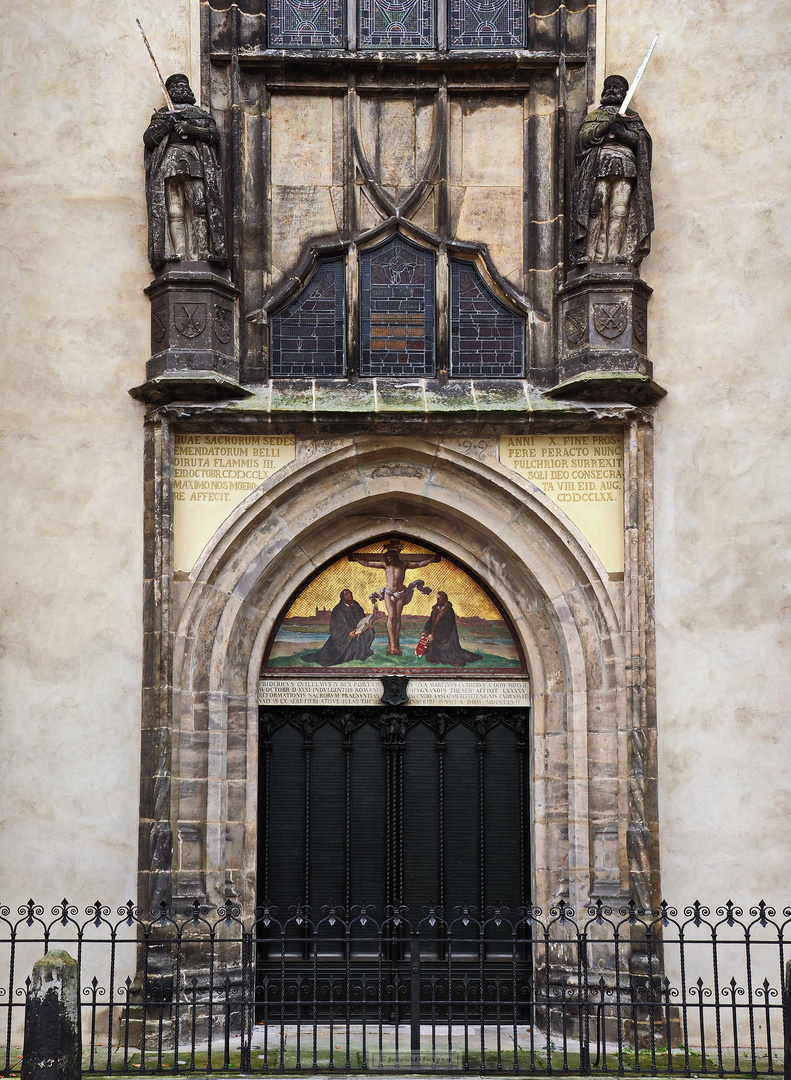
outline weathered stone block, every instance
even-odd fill
[[[151,300],[151,356],[146,366],[146,383],[129,391],[133,396],[148,403],[160,404],[175,400],[200,400],[249,396],[238,383],[239,371],[235,307],[237,290],[226,277],[214,272],[209,264],[184,262],[155,279],[145,291]]]
[[[34,964],[31,989],[26,1006],[22,1080],[79,1080],[81,1073],[81,1032],[79,1012],[79,964],[64,950],[51,950]]]
[[[572,396],[595,400],[625,400],[640,404],[652,404],[666,393],[653,380],[653,367],[648,357],[648,330],[647,305],[652,291],[631,267],[593,266],[580,273],[573,273],[561,291],[559,385],[549,392],[551,396]]]

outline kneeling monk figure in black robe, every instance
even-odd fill
[[[327,667],[333,666],[355,660],[365,660],[373,654],[372,643],[376,632],[372,624],[366,629],[357,630],[358,623],[365,618],[363,608],[353,597],[351,590],[343,589],[340,594],[340,601],[331,611],[329,638],[319,651],[302,654],[303,660]]]
[[[430,664],[443,664],[458,667],[462,667],[481,659],[480,655],[463,649],[460,644],[455,612],[445,592],[437,591],[437,600],[424,627],[424,633],[429,636],[424,658]]]

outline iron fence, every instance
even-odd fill
[[[213,911],[195,903],[185,912],[161,906],[146,918],[131,902],[115,912],[98,902],[80,912],[65,900],[48,915],[32,901],[13,914],[0,906],[0,1069],[7,1076],[21,1071],[23,1022],[33,962],[47,950],[64,949],[80,963],[83,1069],[87,1074],[217,1071],[244,1073],[508,1071],[516,1073],[734,1075],[755,1077],[783,1073],[784,1041],[791,1031],[784,973],[791,932],[791,907],[780,916],[763,902],[745,912],[730,903],[713,911],[698,902],[680,912],[666,904],[648,912],[631,904],[615,909],[599,901],[577,914],[562,904],[548,910],[458,907],[451,915],[430,907],[416,914],[398,906],[379,913],[363,904],[348,911],[331,904],[315,912],[300,904],[283,913],[266,904],[247,919],[233,902]]]

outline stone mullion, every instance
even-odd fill
[[[230,180],[231,196],[230,201],[231,223],[230,235],[231,239],[230,262],[231,279],[238,287],[241,283],[241,253],[242,235],[241,228],[242,206],[242,148],[241,129],[242,121],[240,99],[241,94],[238,50],[239,40],[239,23],[240,13],[237,5],[233,5],[230,10],[231,20],[230,103],[230,131],[231,143],[230,166]]]
[[[201,44],[200,59],[200,70],[201,102],[206,103],[211,102],[212,64],[212,10],[209,4],[200,4],[200,40]]]
[[[651,877],[652,903],[657,903],[661,898],[658,825],[658,785],[655,639],[654,577],[653,448],[653,426],[639,423],[640,450],[641,572],[641,629],[640,654],[643,660],[643,678],[642,717],[646,738],[645,771],[645,795],[646,823],[651,833],[652,845]]]
[[[449,263],[446,245],[442,244],[438,253],[435,291],[436,303],[435,369],[437,376],[441,381],[446,382],[450,368],[450,300]]]
[[[649,666],[646,660],[648,650],[653,648],[652,512],[646,513],[646,503],[652,498],[650,436],[646,440],[647,424],[634,419],[625,433],[625,481],[624,500],[625,522],[624,637],[627,648],[627,701],[629,725],[627,850],[633,898],[642,906],[651,906],[659,897],[659,871],[657,850],[656,785],[655,693],[652,658]]]
[[[450,111],[448,93],[448,82],[447,76],[442,74],[436,100],[436,106],[440,111],[439,121],[441,125],[442,139],[438,167],[439,171],[437,187],[437,225],[439,237],[444,241],[452,240],[450,202]]]
[[[265,79],[262,75],[246,83],[247,92],[241,95],[240,121],[241,127],[241,152],[242,159],[240,189],[241,209],[239,262],[241,279],[238,283],[241,296],[241,311],[253,311],[261,308],[269,281],[267,241],[269,225],[266,215],[267,203],[266,181],[268,176],[268,95]],[[239,322],[239,349],[242,382],[263,382],[267,373],[263,344],[264,326],[260,321],[250,322],[242,318]],[[261,151],[266,145],[267,158]]]
[[[166,420],[150,416],[145,421],[144,482],[145,526],[144,533],[144,633],[141,753],[141,787],[138,894],[140,907],[147,911],[154,903],[170,902],[173,841],[171,821],[173,669],[173,633],[170,625],[172,600],[173,519],[172,466],[174,441],[171,426]]]
[[[356,244],[351,243],[347,251],[346,268],[346,327],[347,355],[346,362],[348,375],[356,378],[359,372],[359,324],[359,289],[357,248]]]
[[[449,0],[436,0],[436,8],[435,12],[437,47],[440,52],[446,52],[448,48],[449,31],[448,30],[448,12]]]
[[[356,77],[350,72],[348,76],[348,85],[345,99],[344,156],[345,165],[344,184],[344,196],[345,236],[350,239],[346,260],[346,369],[349,376],[356,377],[359,371],[359,316],[357,248],[353,238],[358,234],[358,199],[360,195],[356,188],[356,166],[354,150],[354,129],[358,119],[359,102],[356,89]]]
[[[262,297],[267,295],[272,283],[271,233],[272,223],[271,160],[271,95],[265,72],[263,73],[261,83],[260,110],[261,124],[258,160],[261,171],[260,228],[261,272],[261,289]],[[261,329],[262,337],[262,378],[269,376],[269,325],[267,321]]]
[[[557,186],[554,182],[553,169],[539,167],[540,162],[555,161],[557,157],[557,110],[555,76],[543,73],[533,73],[527,98],[524,167],[524,246],[525,292],[533,308],[548,315],[554,308],[557,272],[556,247],[556,223],[559,204]],[[554,384],[554,346],[551,321],[535,317],[531,321],[530,354],[527,358],[526,373],[531,381],[542,387]]]
[[[357,48],[357,4],[358,0],[346,0],[346,23],[347,45],[350,52],[355,52]]]

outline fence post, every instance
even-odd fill
[[[420,943],[419,934],[412,932],[410,942],[410,1029],[411,1051],[411,1065],[417,1068],[420,1064],[420,1036],[421,1032],[420,1013]]]
[[[791,960],[786,961],[784,983],[782,989],[782,1006],[784,1041],[784,1080],[791,1080]]]
[[[79,1000],[79,964],[64,950],[51,950],[34,964],[31,988],[26,1004],[22,1080],[80,1080],[82,1060]]]
[[[253,1031],[254,1017],[255,972],[254,967],[255,956],[253,944],[253,931],[242,930],[242,968],[241,1001],[242,1007],[241,1020],[240,1067],[245,1072],[251,1071],[251,1047]]]

